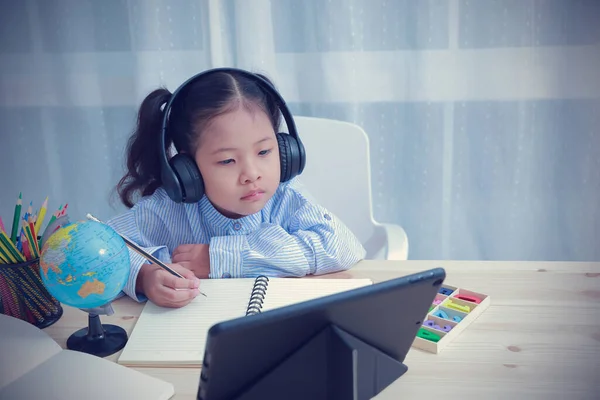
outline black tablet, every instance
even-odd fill
[[[209,328],[197,398],[203,400],[233,399],[238,400],[265,399],[303,400],[338,399],[370,399],[406,372],[407,368],[403,362],[446,274],[444,268],[436,268],[363,287],[271,310],[218,323]]]

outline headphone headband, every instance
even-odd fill
[[[180,93],[186,89],[192,83],[209,74],[220,72],[231,72],[243,75],[257,83],[260,87],[271,95],[276,102],[283,116],[290,135],[300,142],[294,120],[289,110],[285,101],[278,91],[266,80],[254,73],[241,69],[235,68],[223,67],[221,68],[216,68],[201,72],[188,79],[175,90],[164,107],[163,112],[163,118],[161,132],[161,141],[162,143],[161,150],[166,160],[167,159],[166,148],[165,150],[167,137],[166,132],[172,106]]]

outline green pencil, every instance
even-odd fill
[[[11,240],[16,244],[20,217],[21,213],[22,203],[22,194],[20,191],[19,197],[16,204],[15,209],[12,228],[11,235]]]
[[[56,215],[58,215],[62,209],[62,204],[61,204],[58,210],[54,213],[53,214],[47,226],[48,226],[53,223],[56,218],[57,218]]]

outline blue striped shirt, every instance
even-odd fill
[[[354,234],[328,210],[310,201],[293,182],[281,183],[278,189],[260,212],[237,219],[230,219],[219,213],[205,196],[196,204],[180,204],[173,202],[161,187],[155,193],[142,199],[125,213],[106,222],[118,232],[136,243],[165,263],[171,263],[171,255],[175,248],[182,244],[209,244],[210,268],[209,278],[240,278],[255,277],[260,274],[275,277],[297,277],[311,274],[316,275],[346,270],[365,257],[365,250]],[[135,287],[138,271],[146,261],[142,256],[130,250],[131,270],[129,281],[123,291],[138,302],[146,298],[136,294]]]

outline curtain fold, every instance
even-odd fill
[[[361,125],[370,136],[374,209],[377,220],[404,226],[411,244],[410,259],[600,260],[600,232],[600,23],[600,2],[593,0],[222,0],[28,0],[8,3],[0,14],[0,215],[9,222],[19,193],[36,208],[48,195],[51,209],[67,202],[73,218],[83,218],[88,211],[106,219],[123,209],[111,191],[123,172],[125,144],[134,126],[136,109],[147,92],[163,84],[171,91],[192,75],[210,67],[233,66],[261,72],[272,78],[295,114],[341,119]]]

